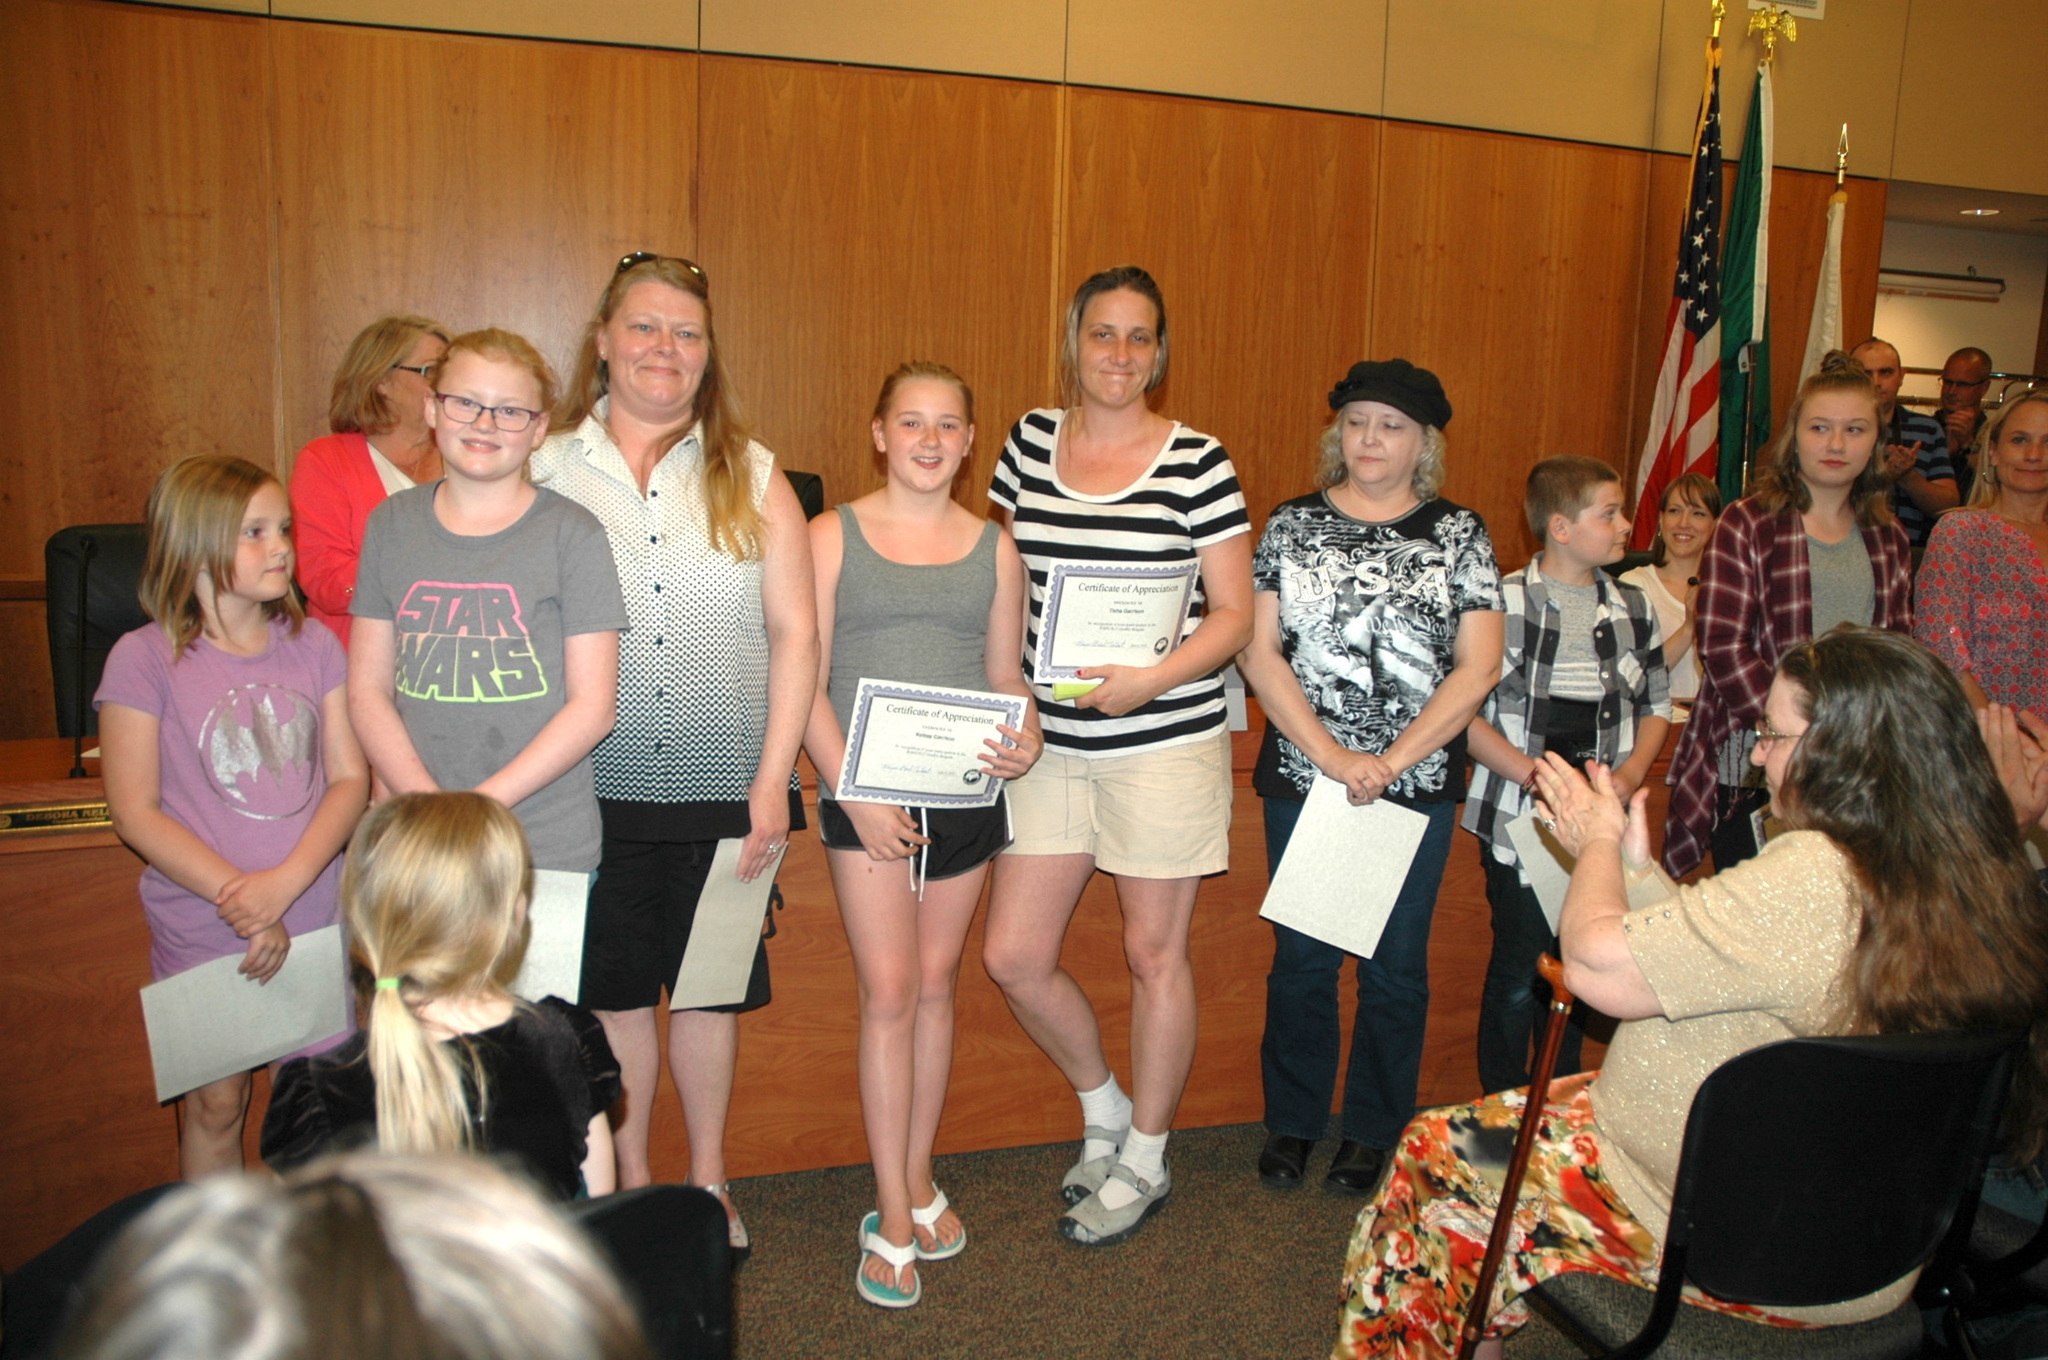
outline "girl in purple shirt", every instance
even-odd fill
[[[307,626],[292,588],[291,518],[285,490],[272,476],[238,457],[187,458],[162,474],[147,504],[149,547],[139,594],[153,623],[124,636],[112,650],[97,697],[107,800],[117,834],[148,862],[139,888],[152,936],[151,971],[157,979],[241,952],[241,973],[266,983],[283,964],[293,937],[335,921],[339,854],[364,809],[369,775],[346,715],[345,660],[336,638],[319,624]],[[239,1073],[188,1092],[180,1123],[180,1168],[186,1179],[242,1165],[242,1129],[250,1092],[249,1074]]]

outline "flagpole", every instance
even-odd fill
[[[1744,379],[1743,418],[1740,431],[1740,466],[1745,490],[1754,476],[1755,458],[1759,443],[1752,413],[1756,411],[1757,364],[1756,359],[1758,340],[1754,337],[1741,348],[1739,360]],[[1780,5],[1772,4],[1750,15],[1745,32],[1760,37],[1763,49],[1759,64],[1759,95],[1774,65],[1778,40],[1797,42],[1797,20]],[[1761,172],[1767,186],[1773,170],[1767,138]],[[1756,322],[1760,330],[1764,323],[1762,309],[1757,309]],[[1761,116],[1761,110],[1754,108],[1750,111],[1752,122]],[[1759,289],[1767,287],[1767,278],[1759,277]]]

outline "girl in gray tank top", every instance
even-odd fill
[[[1006,808],[908,808],[824,797],[836,784],[857,689],[864,679],[1016,695],[1026,702],[1022,727],[990,725],[982,761],[989,777],[1010,781],[1028,770],[1042,748],[1037,716],[1020,670],[1026,585],[1024,565],[1007,531],[962,509],[950,492],[973,444],[972,395],[959,377],[939,364],[905,364],[884,382],[870,428],[887,473],[884,486],[811,522],[822,671],[804,743],[821,781],[820,828],[860,987],[863,1117],[874,1168],[878,1207],[861,1220],[855,1286],[862,1299],[885,1308],[910,1307],[924,1290],[918,1263],[956,1256],[967,1246],[967,1230],[933,1181],[932,1155],[951,1064],[954,987],[966,936],[990,861],[1009,840]]]

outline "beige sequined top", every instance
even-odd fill
[[[1629,913],[1623,920],[1631,951],[1663,1008],[1664,1017],[1620,1023],[1591,1096],[1598,1125],[1602,1169],[1631,1211],[1661,1242],[1665,1234],[1685,1123],[1698,1087],[1720,1064],[1748,1050],[1782,1039],[1830,1032],[1833,990],[1854,939],[1858,910],[1849,862],[1833,842],[1819,832],[1793,831],[1774,837],[1758,857],[1695,885],[1679,887],[1657,872],[1631,876]],[[1909,1276],[1875,1295],[1820,1309],[1780,1310],[1789,1317],[1838,1324],[1879,1316],[1899,1304],[1916,1276]]]

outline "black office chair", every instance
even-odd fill
[[[45,546],[46,620],[59,736],[97,735],[97,721],[89,703],[99,684],[108,652],[118,637],[148,622],[136,595],[146,550],[146,527],[140,523],[69,526],[52,535]]]
[[[1972,1223],[1960,1270],[1948,1279],[1942,1297],[1932,1301],[1943,1306],[1943,1332],[1951,1354],[1969,1360],[1980,1355],[2048,1354],[2048,1221],[2037,1222],[1988,1203],[1980,1203]],[[2001,1318],[1999,1330],[2007,1333],[1986,1346],[1978,1341],[1971,1324]],[[2010,1325],[2016,1319],[2024,1325],[2016,1334]]]
[[[815,518],[825,510],[825,493],[821,476],[814,473],[784,469],[785,475],[789,480],[807,519]]]
[[[1506,1354],[1518,1360],[1565,1356],[1628,1360],[1647,1356],[1904,1358],[1921,1353],[1922,1315],[1911,1299],[1878,1320],[1824,1329],[1775,1328],[1680,1303],[1687,1282],[1718,1298],[1772,1309],[1816,1306],[1866,1296],[1934,1259],[1928,1273],[1944,1276],[1960,1252],[2009,1078],[2013,1035],[1865,1035],[1787,1040],[1744,1053],[1717,1069],[1700,1088],[1687,1121],[1657,1290],[1650,1292],[1584,1273],[1555,1277],[1527,1296],[1540,1320],[1507,1339]]]
[[[671,1184],[645,1187],[571,1205],[571,1214],[604,1250],[640,1314],[653,1354],[661,1360],[726,1360],[732,1354],[732,1258],[725,1211],[714,1195],[695,1187]]]
[[[41,1360],[56,1343],[72,1308],[77,1304],[100,1256],[128,1225],[181,1185],[173,1182],[133,1194],[99,1211],[46,1250],[6,1275],[0,1286],[0,1360]]]

